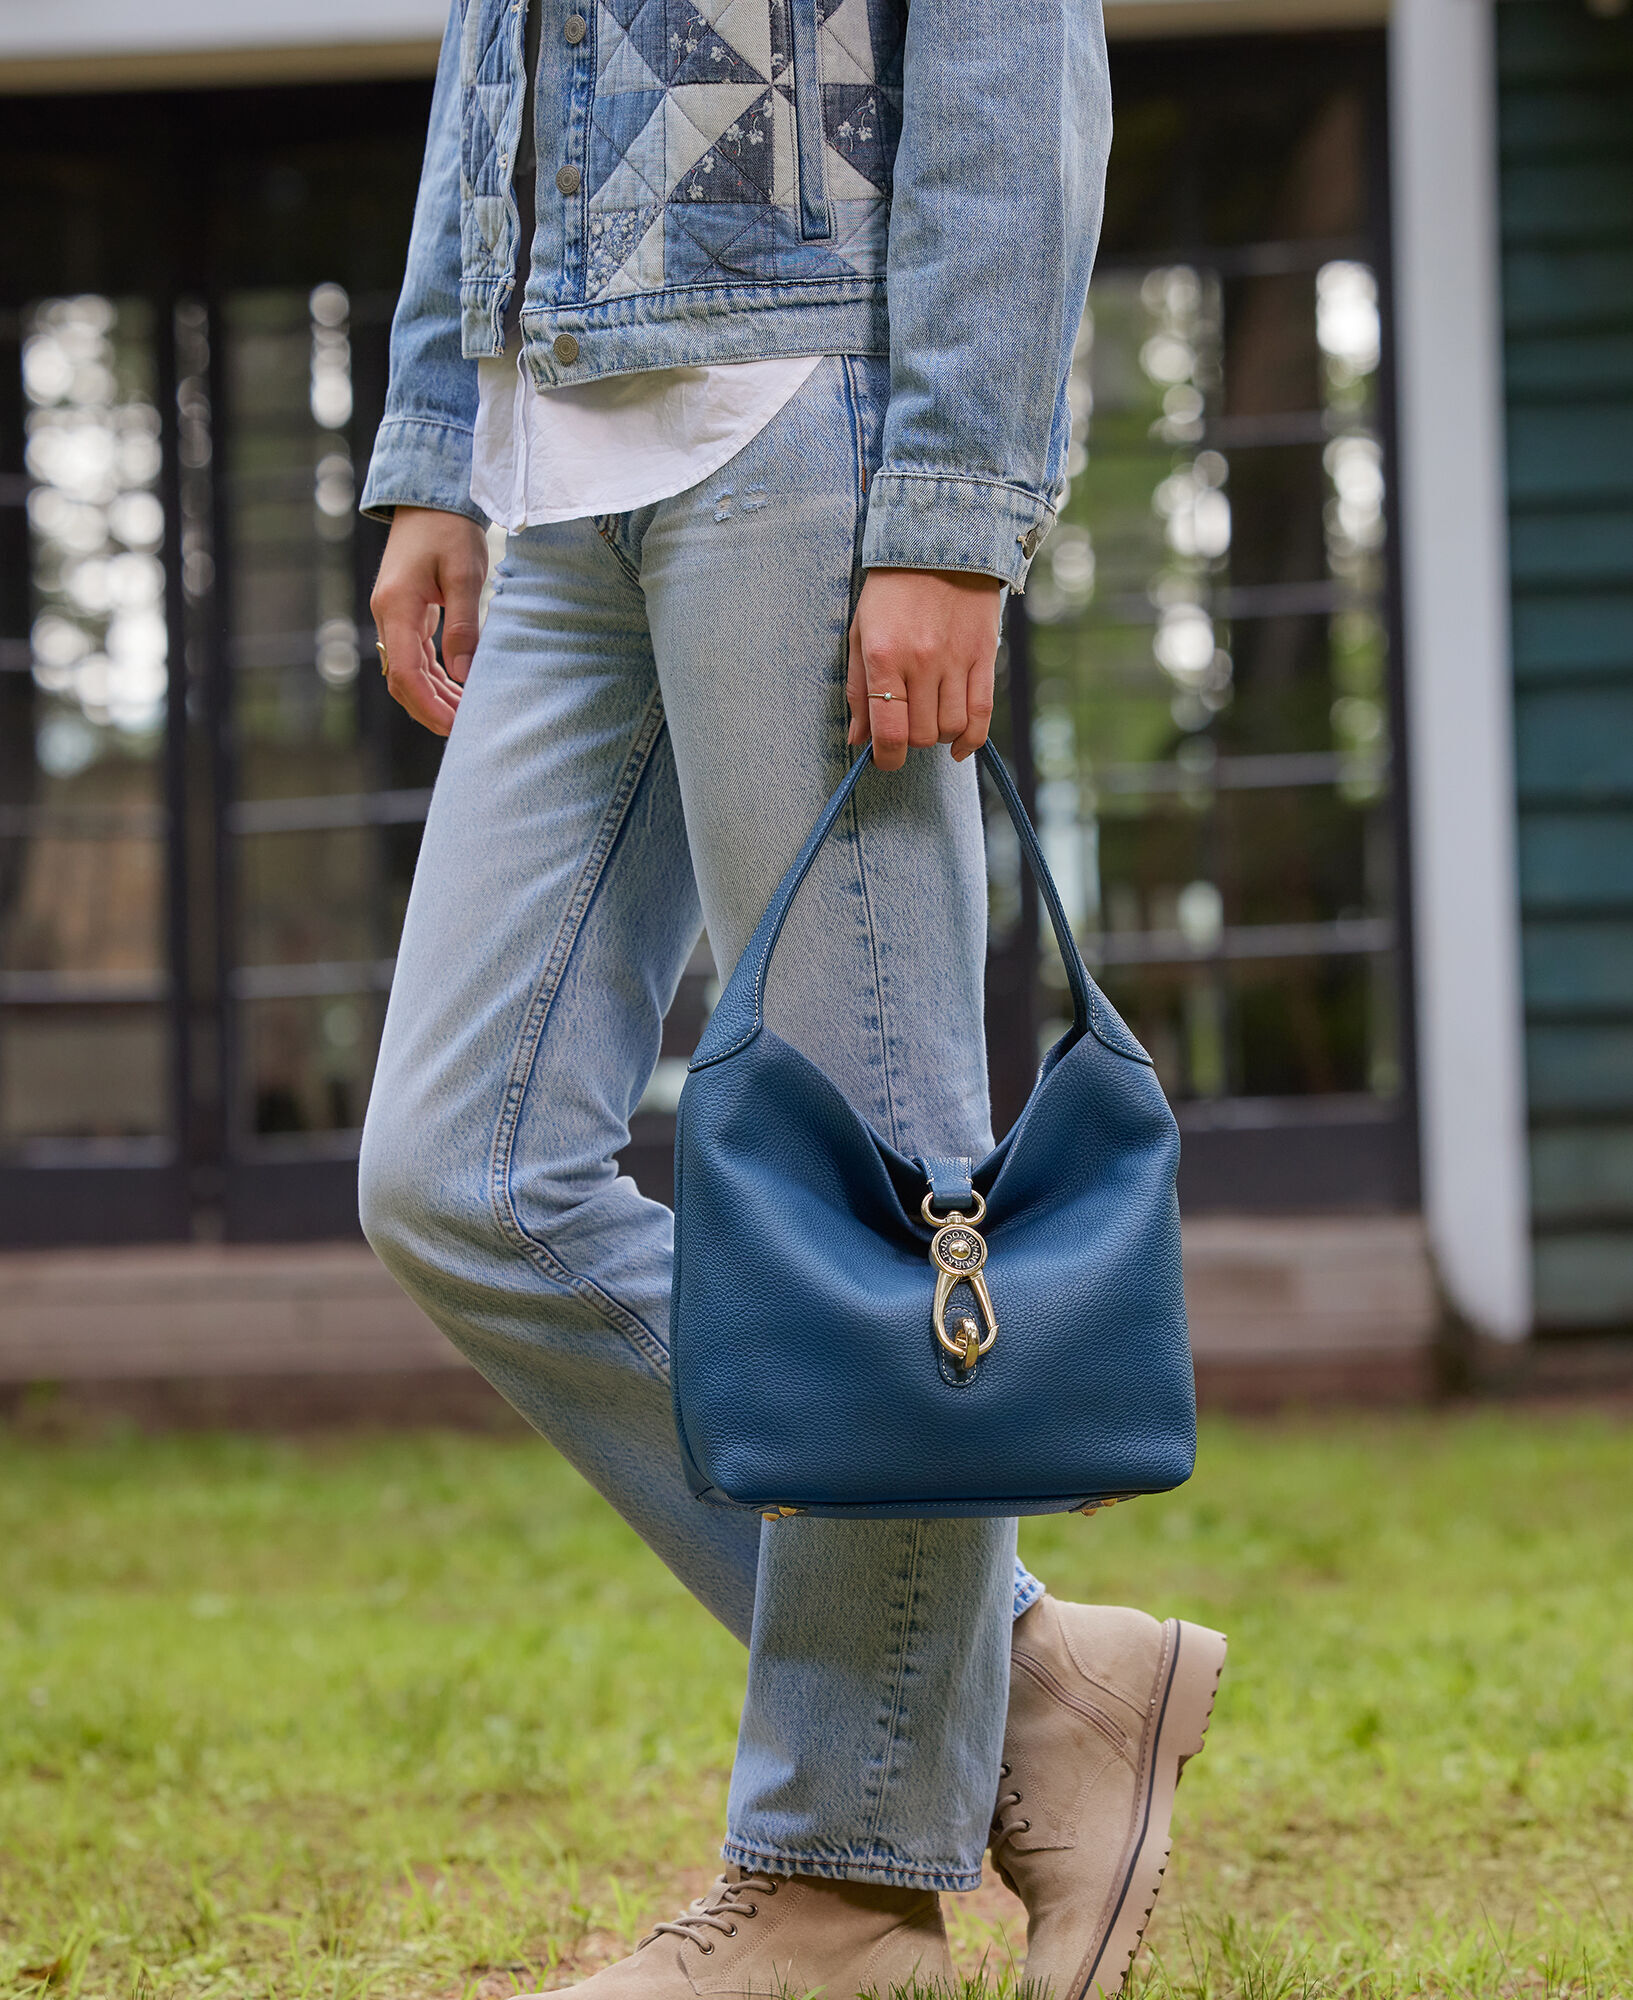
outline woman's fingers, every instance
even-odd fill
[[[940,685],[944,669],[939,661],[926,658],[913,661],[905,673],[909,718],[908,741],[913,748],[930,748],[940,743]]]
[[[852,627],[862,664],[868,733],[873,743],[875,761],[886,771],[902,768],[908,747],[928,747],[938,742],[940,667],[921,641],[910,638],[890,625],[875,625],[871,630],[859,614]]]
[[[848,747],[857,748],[870,741],[870,722],[865,670],[859,624],[854,618],[849,630],[846,691],[849,719],[847,741]]]
[[[951,745],[962,737],[968,722],[968,691],[975,668],[973,662],[963,659],[956,662],[949,661],[940,676],[937,692],[937,710],[938,742]]]
[[[478,545],[466,538],[439,549],[438,582],[443,610],[442,633],[442,653],[446,668],[445,681],[460,685],[466,680],[480,634],[480,600],[488,569],[486,543]]]
[[[981,747],[987,740],[994,703],[995,662],[991,660],[978,661],[970,669],[964,684],[964,720],[958,733],[952,740],[951,754],[955,761],[962,761]]]
[[[901,673],[890,663],[874,657],[867,667],[869,725],[875,761],[883,770],[892,771],[902,768],[912,738],[910,697]]]
[[[851,743],[873,739],[875,761],[886,771],[901,768],[908,748],[950,743],[962,759],[984,742],[992,705],[993,664],[998,641],[999,580],[983,575],[876,568],[866,578],[850,633],[846,688],[852,711]]]
[[[413,718],[438,735],[448,736],[458,709],[460,690],[434,661],[432,666],[411,677],[400,693],[394,686],[393,695]]]
[[[909,734],[909,707],[906,685],[889,636],[870,635],[860,608],[852,621],[848,637],[847,696],[851,717],[847,741],[853,748],[872,741],[875,762],[884,770],[898,770],[905,760]]]
[[[434,602],[399,601],[389,592],[377,592],[373,607],[380,640],[385,649],[386,680],[389,693],[416,720],[435,733],[446,737],[451,729],[461,690],[438,661],[433,643],[439,609]]]
[[[486,577],[487,551],[482,529],[465,517],[437,510],[398,506],[370,606],[385,654],[387,685],[392,696],[421,724],[443,737],[449,734],[477,643],[481,589]],[[439,660],[434,641],[441,616],[444,660]]]

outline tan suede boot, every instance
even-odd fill
[[[991,1850],[999,1872],[1029,1913],[1026,1979],[1055,2000],[1108,2000],[1119,1993],[1155,1903],[1168,1856],[1174,1791],[1184,1762],[1201,1749],[1226,1651],[1224,1636],[1188,1622],[1156,1620],[1137,1610],[1069,1604],[1044,1596],[1017,1621],[1012,1649],[1010,1700]]]
[[[802,2000],[809,1994],[825,2000],[854,2000],[868,1990],[887,2000],[892,1987],[951,1981],[951,1966],[938,1898],[931,1891],[730,1869],[677,1919],[659,1924],[631,1955],[569,1989],[589,2000],[694,2000],[694,1995],[757,1996],[757,2000]]]

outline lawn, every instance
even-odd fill
[[[742,1655],[554,1456],[526,1437],[385,1436],[284,1443],[228,1438],[55,1440],[0,1434],[0,1991],[232,2000],[499,1995],[560,1982],[609,1956],[711,1871],[742,1681]],[[1028,1526],[1023,1549],[1060,1594],[1139,1603],[1227,1629],[1233,1650],[1208,1746],[1181,1786],[1170,1881],[1134,1982],[1153,1996],[1633,1995],[1633,1431],[1612,1416],[1509,1413],[1206,1426],[1197,1478],[1176,1496]],[[987,1889],[950,1909],[965,1964],[1002,1971],[1007,1900]]]

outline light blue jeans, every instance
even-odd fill
[[[433,798],[403,934],[361,1156],[361,1204],[368,1238],[401,1283],[461,1350],[612,1504],[707,1608],[750,1645],[750,1665],[723,1852],[746,1867],[957,1890],[976,1886],[998,1780],[1011,1620],[1043,1590],[1016,1562],[1014,1521],[778,1519],[700,1505],[682,1479],[666,1373],[673,1218],[613,1165],[659,1052],[661,1023],[703,923],[724,975],[847,764],[844,672],[869,469],[876,464],[889,373],[883,361],[842,357],[821,363],[794,401],[718,474],[679,496],[628,515],[538,528],[512,537]],[[982,1154],[991,1143],[982,1033],[985,880],[975,770],[940,751],[914,751],[900,774],[870,773],[797,902],[776,961],[768,1015],[901,1151]]]

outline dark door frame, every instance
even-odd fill
[[[184,391],[207,402],[217,461],[232,419],[218,331],[224,294],[239,284],[347,279],[330,256],[299,280],[299,239],[256,244],[230,192],[294,138],[405,141],[416,154],[429,100],[429,83],[392,83],[0,101],[0,350],[9,343],[15,380],[16,312],[28,298],[71,289],[142,294],[153,304],[163,439],[170,695],[163,770],[170,831],[166,879],[173,1135],[169,1158],[100,1163],[93,1158],[0,1166],[0,1243],[139,1242],[202,1236],[254,1240],[330,1237],[355,1230],[355,1160],[344,1146],[287,1157],[233,1146],[234,1037],[230,604],[233,582],[224,480],[183,464]],[[1416,1205],[1418,1170],[1403,644],[1397,557],[1402,531],[1398,484],[1383,36],[1374,32],[1232,39],[1241,60],[1303,40],[1345,48],[1369,79],[1368,195],[1383,341],[1377,391],[1390,516],[1387,602],[1402,1091],[1387,1116],[1360,1115],[1353,1103],[1315,1099],[1182,1107],[1182,1197],[1188,1210],[1398,1208]],[[995,1120],[1001,1130],[1026,1100],[1041,1006],[1037,899],[1023,895],[1020,922],[988,959],[988,1007]],[[118,177],[121,209],[87,251],[57,241],[28,203],[51,184],[37,161],[52,158],[65,171]],[[1030,635],[1023,597],[1011,602],[997,732],[1032,806]],[[355,347],[353,436],[359,464],[384,398],[382,326],[391,296],[377,285],[356,307],[374,333]],[[625,1162],[653,1195],[667,1193],[672,1120],[641,1114]],[[14,561],[27,487],[20,446],[0,432],[0,544]],[[189,597],[177,556],[186,536],[202,533],[212,546],[214,585]],[[381,545],[380,531],[364,523],[354,542],[360,606]],[[1170,43],[1115,45],[1113,67],[1174,60]],[[0,670],[28,671],[15,637],[0,640]],[[209,356],[203,382],[185,349],[191,325]],[[413,187],[404,181],[400,229],[405,242]],[[256,279],[258,253],[277,267]]]
[[[299,237],[262,246],[235,198],[290,147],[344,141],[402,149],[412,165],[403,178],[398,244],[374,257],[401,270],[431,83],[416,81],[0,99],[0,351],[18,382],[19,313],[30,299],[85,291],[143,299],[152,311],[160,436],[169,693],[161,767],[166,830],[163,999],[167,1010],[169,1140],[109,1148],[63,1141],[0,1163],[0,1245],[329,1238],[356,1233],[355,1150],[314,1148],[314,1156],[284,1160],[234,1145],[233,775],[230,605],[234,580],[223,450],[232,421],[220,333],[223,296],[235,287],[350,278],[327,252],[302,271]],[[0,547],[23,595],[5,614],[16,630],[0,638],[0,671],[28,672],[26,497],[21,439],[0,419]],[[354,375],[353,442],[370,439],[384,398],[384,366],[373,366],[364,341]],[[375,277],[356,302],[375,346],[382,346],[393,297]],[[383,545],[383,529],[361,521],[353,540],[360,603]],[[211,583],[189,593],[181,553],[195,543],[208,555]],[[182,448],[189,421],[209,437],[205,453]],[[8,820],[29,808],[0,809],[0,835]],[[381,699],[365,679],[364,703]]]

